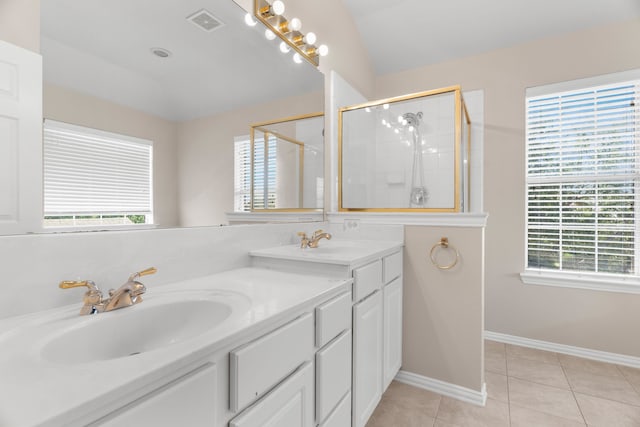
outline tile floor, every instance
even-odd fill
[[[571,427],[576,426],[621,427],[640,427],[640,370],[581,358],[490,341],[485,341],[485,380],[487,385],[488,399],[485,407],[480,407],[394,381],[386,392],[366,427],[473,427],[477,426],[498,427],[504,426],[523,427]]]

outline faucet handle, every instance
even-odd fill
[[[59,288],[63,289],[67,289],[79,287],[85,287],[89,288],[89,291],[99,291],[97,287],[93,281],[85,280],[83,281],[61,281],[59,284]]]
[[[307,248],[310,241],[308,237],[305,232],[299,232],[296,234],[300,237],[301,237],[300,247],[303,249]]]
[[[82,281],[63,281],[58,284],[61,289],[67,289],[79,287],[87,287],[88,290],[85,294],[83,299],[85,306],[83,309],[84,311],[86,307],[90,307],[102,303],[102,292],[98,288],[93,281],[87,280]],[[81,311],[81,314],[89,314],[89,312],[85,312]]]
[[[153,267],[150,267],[146,269],[132,274],[131,274],[128,280],[133,281],[139,277],[140,277],[157,273],[157,268]]]

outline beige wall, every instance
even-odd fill
[[[260,105],[228,112],[213,116],[180,123],[178,135],[179,144],[178,169],[180,177],[179,198],[181,226],[191,226],[221,224],[227,224],[225,213],[233,211],[234,191],[234,136],[249,135],[249,124],[296,115],[323,111],[324,105],[322,92],[315,92],[299,96],[287,98]]]
[[[178,225],[178,214],[177,203],[178,199],[177,150],[177,124],[173,122],[104,100],[54,85],[45,83],[43,98],[43,114],[45,118],[151,140],[154,144],[153,161],[154,187],[154,220],[156,224],[169,227]]]
[[[40,0],[0,0],[0,39],[16,45],[36,52],[40,52]]]
[[[640,323],[640,295],[634,295],[563,288],[523,285],[518,277],[525,264],[525,127],[524,104],[525,88],[533,86],[626,70],[640,67],[637,43],[640,38],[640,20],[602,27],[538,41],[471,57],[384,76],[377,79],[375,96],[380,98],[460,83],[464,90],[484,89],[485,106],[484,197],[485,209],[489,214],[486,238],[486,330],[569,345],[635,356],[640,356],[640,341],[637,336],[637,327]],[[418,287],[418,278],[407,275],[406,288]],[[408,334],[408,349],[419,338]],[[412,362],[408,353],[405,363]],[[409,260],[412,249],[407,248]],[[409,324],[418,320],[409,318]],[[426,322],[424,328],[432,327]]]
[[[484,381],[482,365],[483,344],[482,340],[483,326],[483,267],[484,229],[480,227],[473,228],[463,227],[457,228],[439,227],[405,226],[404,281],[403,357],[402,370],[480,391]],[[440,270],[432,264],[429,255],[433,245],[438,243],[441,237],[447,237],[460,254],[460,261],[451,270]],[[438,248],[434,254],[439,261],[446,265],[450,263],[450,253],[440,253]]]

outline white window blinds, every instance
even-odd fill
[[[251,210],[251,189],[250,185],[251,179],[251,168],[250,141],[248,136],[234,137],[234,211],[239,212],[247,212]]]
[[[133,214],[148,215],[152,214],[152,142],[140,139],[54,121],[46,119],[44,127],[44,215],[121,214]]]
[[[256,138],[254,142],[254,209],[276,208],[277,170],[277,141],[275,137],[270,137],[268,144],[264,145],[264,139]],[[251,211],[251,144],[248,136],[234,138],[234,209],[238,212]]]
[[[527,97],[527,186],[528,192],[527,223],[528,268],[631,275],[638,275],[640,207],[640,119],[638,106],[640,102],[640,81],[634,80],[617,83]]]

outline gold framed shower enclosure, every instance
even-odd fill
[[[459,85],[431,90],[344,107],[339,110],[338,169],[338,211],[381,212],[413,212],[452,213],[469,211],[471,136],[471,121]]]

